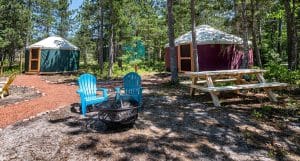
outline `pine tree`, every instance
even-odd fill
[[[92,38],[93,38],[93,28],[94,22],[92,18],[95,10],[94,9],[95,3],[89,0],[86,0],[82,5],[76,18],[76,19],[79,23],[79,28],[75,35],[74,43],[81,49],[82,53],[81,55],[83,59],[85,65],[89,64],[88,63],[88,57],[89,53],[93,53],[94,52],[91,46],[94,46],[95,43]]]
[[[196,26],[195,17],[195,0],[191,0],[190,4],[191,16],[191,24],[192,40],[192,46],[194,61],[194,70],[198,72],[199,70],[198,57],[197,46],[196,37],[195,24]]]
[[[297,53],[297,32],[295,20],[296,13],[295,15],[296,7],[296,1],[294,0],[284,0],[285,12],[286,17],[287,33],[287,38],[288,40],[287,45],[288,63],[288,68],[292,70],[298,69],[297,68],[297,59],[299,59]]]
[[[43,38],[49,37],[53,32],[55,19],[54,18],[54,13],[55,1],[53,0],[46,0],[48,1],[42,0],[34,0],[32,4],[34,6],[32,7],[33,11],[32,13],[33,33],[34,39],[39,40]]]
[[[56,3],[56,11],[55,9],[56,17],[56,34],[62,36],[60,37],[66,38],[68,37],[68,33],[70,30],[71,17],[72,13],[69,9],[70,3],[71,3],[70,0],[58,0]]]
[[[29,23],[28,22],[26,18],[28,15],[28,10],[26,10],[24,1],[14,0],[9,1],[1,0],[0,1],[0,55],[0,67],[1,69],[0,73],[1,75],[3,71],[3,67],[5,59],[7,59],[10,67],[13,65],[15,58],[16,53],[18,50],[23,48],[26,37],[27,32],[24,32],[24,28],[26,29]]]
[[[175,42],[174,31],[174,27],[173,10],[173,0],[167,0],[168,16],[168,27],[169,45],[170,60],[171,76],[171,82],[173,83],[177,83],[178,81],[177,60],[176,62]]]
[[[115,5],[114,7],[114,2],[112,1],[111,0],[109,4],[110,8],[110,28],[109,45],[109,60],[108,60],[109,62],[108,69],[109,67],[108,72],[108,77],[112,77],[113,72],[114,58],[115,52],[114,54],[115,49],[114,44],[114,37],[115,39],[114,34],[115,34],[114,31],[115,23],[114,25],[115,21],[114,9]]]
[[[246,10],[246,0],[242,0],[242,21],[243,37],[243,49],[244,53],[242,58],[242,62],[240,68],[244,69],[248,68],[249,57],[249,53],[248,36],[248,24],[246,18],[247,15],[245,14],[247,13]]]

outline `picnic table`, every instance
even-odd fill
[[[194,95],[196,88],[204,92],[209,92],[215,106],[220,106],[220,102],[218,96],[219,92],[230,91],[237,91],[245,89],[257,89],[262,88],[266,92],[268,96],[271,101],[278,102],[274,94],[271,89],[274,88],[284,87],[288,85],[286,83],[272,82],[268,82],[264,79],[263,74],[267,70],[255,69],[240,69],[236,70],[220,70],[214,71],[192,72],[185,72],[186,75],[190,76],[192,83],[190,87],[190,95]],[[245,74],[250,75],[256,75],[258,82],[250,84],[242,78]],[[235,85],[216,86],[215,87],[214,82],[233,82]]]

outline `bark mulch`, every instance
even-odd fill
[[[79,97],[76,93],[76,88],[78,87],[64,84],[53,84],[47,83],[41,79],[41,77],[37,75],[18,75],[14,81],[12,85],[20,86],[24,86],[34,88],[44,94],[42,97],[32,99],[28,101],[24,101],[17,104],[10,104],[0,108],[0,128],[2,128],[21,120],[37,115],[39,113],[54,109],[74,103],[79,102]]]

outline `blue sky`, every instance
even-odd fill
[[[78,9],[83,2],[83,0],[72,0],[72,2],[70,6],[70,9]]]

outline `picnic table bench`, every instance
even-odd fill
[[[276,102],[278,102],[274,94],[271,90],[273,88],[278,88],[287,86],[287,83],[272,82],[268,82],[264,79],[263,74],[267,70],[253,69],[240,69],[236,70],[222,70],[214,71],[192,72],[185,72],[186,75],[190,76],[192,83],[190,87],[190,95],[194,95],[196,88],[204,92],[209,92],[212,98],[213,102],[215,106],[220,106],[220,102],[218,96],[218,92],[231,91],[237,91],[247,89],[257,89],[262,88],[267,93],[270,100]],[[250,84],[241,77],[246,74],[254,74],[259,82],[257,83]],[[234,85],[222,86],[215,86],[213,82],[231,82],[235,83]]]

